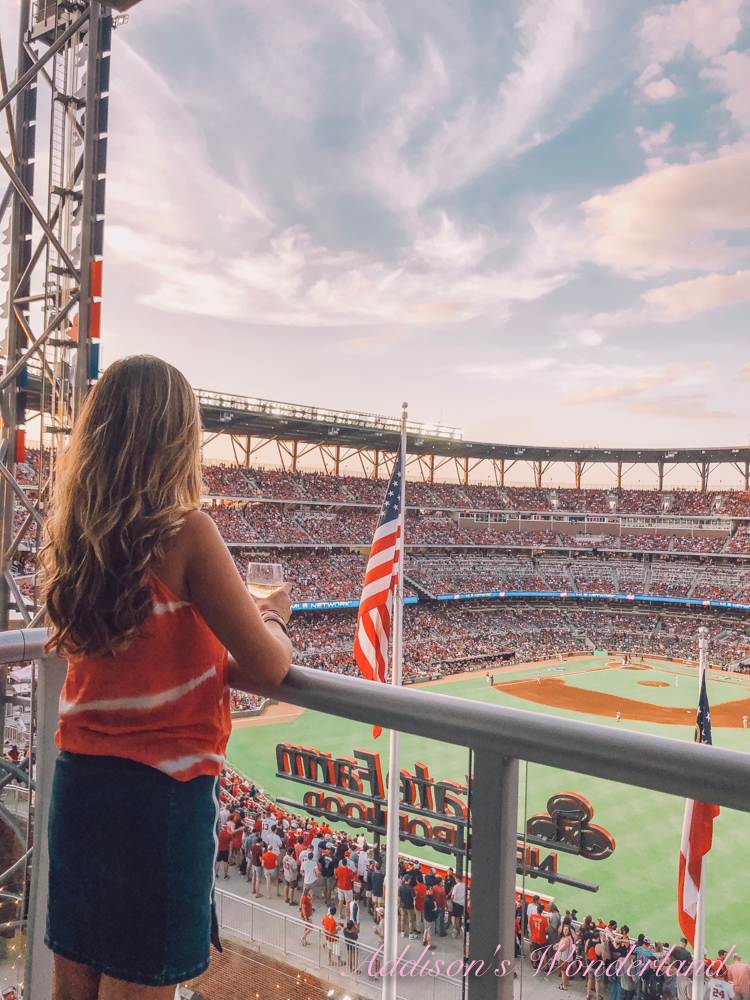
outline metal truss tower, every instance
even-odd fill
[[[0,39],[0,109],[5,115],[9,141],[7,157],[0,152],[0,166],[9,181],[0,205],[0,221],[9,250],[3,277],[7,283],[3,316],[8,321],[3,349],[4,373],[0,379],[0,543],[1,547],[0,630],[8,629],[10,609],[19,609],[26,624],[41,617],[36,586],[34,607],[28,611],[10,571],[20,546],[39,548],[44,508],[48,505],[55,473],[55,458],[93,381],[98,377],[110,50],[113,21],[109,10],[94,0],[21,0],[16,79],[9,86]],[[17,465],[26,460],[26,423],[36,418],[39,426],[39,454],[35,466],[36,484],[21,488],[16,480]]]

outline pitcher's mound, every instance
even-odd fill
[[[668,683],[661,681],[656,681],[642,680],[637,682],[638,685],[662,688],[666,688],[670,686]]]

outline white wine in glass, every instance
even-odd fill
[[[283,575],[283,568],[282,564],[249,563],[247,567],[246,584],[248,591],[255,597],[259,599],[265,599],[280,589],[284,582]]]

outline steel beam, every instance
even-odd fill
[[[81,254],[80,297],[76,368],[73,389],[73,420],[77,418],[88,393],[92,374],[95,380],[98,373],[91,373],[92,333],[100,334],[94,329],[93,318],[94,308],[92,287],[93,275],[92,265],[96,255],[102,251],[95,244],[95,231],[97,220],[97,183],[99,176],[105,174],[105,164],[100,161],[103,149],[99,122],[102,54],[102,9],[98,0],[91,0],[89,10],[88,52],[86,84],[86,125],[83,143]]]

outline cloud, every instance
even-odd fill
[[[479,377],[496,381],[513,381],[528,375],[545,370],[554,365],[556,360],[550,358],[536,358],[520,364],[492,365],[473,364],[469,363],[459,366],[458,374]]]
[[[140,303],[167,313],[200,315],[253,324],[329,327],[395,324],[419,326],[456,324],[482,315],[499,323],[507,319],[515,303],[534,301],[570,281],[578,261],[566,227],[550,217],[550,204],[524,205],[524,215],[510,223],[514,230],[512,246],[500,264],[493,253],[510,243],[489,225],[470,223],[440,207],[393,221],[387,209],[367,202],[367,210],[380,227],[392,225],[386,244],[347,232],[329,240],[334,205],[321,177],[306,187],[317,152],[285,183],[295,157],[260,168],[253,147],[237,167],[217,162],[188,100],[138,52],[124,42],[117,50],[121,83],[113,96],[110,182],[108,186],[107,251],[120,276],[127,271]],[[379,68],[394,73],[399,67],[385,28],[355,16],[350,30],[363,35]],[[357,158],[341,161],[342,176],[348,184],[360,185]],[[311,28],[305,24],[295,27],[293,50],[304,50]],[[329,181],[337,197],[342,177]],[[438,54],[430,56],[433,73],[438,73]],[[305,112],[316,118],[319,109],[311,103]],[[273,104],[273,115],[282,118],[287,112]],[[267,140],[278,156],[274,136]]]
[[[675,127],[673,123],[666,121],[658,131],[649,131],[640,126],[637,127],[635,131],[640,137],[639,145],[645,152],[649,153],[653,152],[655,148],[665,145],[668,141]]]
[[[455,39],[445,37],[442,48],[432,39],[423,46],[418,73],[405,66],[400,74],[391,74],[388,83],[398,93],[360,157],[360,173],[394,211],[413,212],[437,195],[456,190],[481,174],[501,158],[510,159],[560,133],[590,107],[597,97],[597,87],[590,84],[572,98],[571,84],[586,65],[593,44],[596,4],[591,0],[527,0],[516,23],[516,45],[510,59],[510,68],[490,89],[467,85],[470,77],[464,64],[451,71]]]
[[[564,401],[566,405],[582,405],[610,401],[616,401],[636,395],[658,386],[679,381],[682,375],[682,369],[677,365],[669,365],[661,375],[647,376],[625,385],[613,382],[593,387],[585,392]]]
[[[714,270],[725,266],[740,255],[741,250],[728,246],[725,240],[713,237],[714,231],[720,229],[744,229],[750,226],[750,186],[746,183],[750,164],[750,149],[730,148],[717,158],[701,162],[666,166],[583,202],[588,237],[581,245],[581,251],[593,261],[635,278],[660,275],[674,268]]]
[[[644,18],[639,33],[642,50],[651,62],[663,65],[691,54],[699,58],[706,59],[719,55],[733,44],[742,28],[739,12],[741,4],[740,0],[683,0],[683,2],[662,5]]]
[[[653,80],[642,87],[642,93],[648,99],[654,102],[659,102],[663,103],[671,100],[678,94],[678,89],[671,79],[662,76],[659,79]]]
[[[732,275],[714,274],[654,289],[640,296],[652,309],[650,317],[659,322],[675,322],[687,319],[699,312],[706,309],[750,299],[750,271],[739,271]]]
[[[750,382],[750,363],[747,363],[738,370],[730,381],[733,383],[746,383]]]
[[[581,331],[576,336],[576,340],[580,345],[590,347],[601,345],[604,339],[603,335],[597,330],[590,329]]]
[[[738,52],[733,50],[712,60],[712,64],[701,71],[701,77],[714,83],[718,89],[727,95],[722,105],[737,125],[745,138],[750,137],[750,55],[746,52]]]
[[[646,416],[664,419],[683,420],[727,420],[732,419],[737,415],[731,412],[710,410],[706,408],[708,394],[687,394],[666,396],[657,399],[634,404],[629,408],[631,413]]]
[[[591,329],[585,329],[577,333],[571,337],[560,338],[554,345],[557,349],[575,348],[580,346],[585,347],[593,347],[600,346],[604,340],[604,335],[597,330]]]

